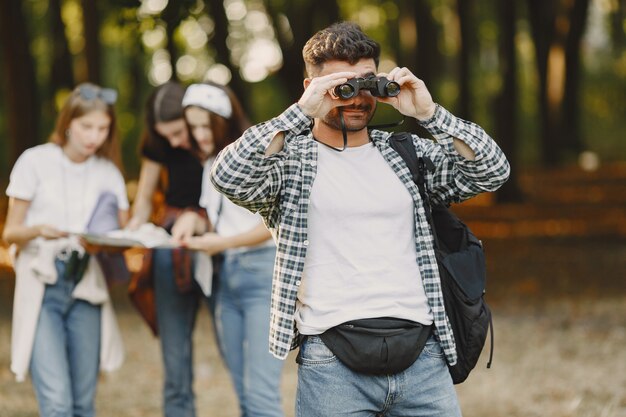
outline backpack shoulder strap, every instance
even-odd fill
[[[411,133],[405,132],[394,132],[389,139],[390,146],[401,156],[411,173],[414,182],[417,186],[426,212],[426,217],[434,237],[436,247],[438,244],[437,233],[433,223],[432,212],[432,208],[425,179],[426,170],[434,171],[435,167],[432,161],[426,157],[418,157],[413,142]]]
[[[407,132],[395,132],[390,136],[389,141],[391,147],[401,156],[411,173],[413,181],[417,184],[420,179],[420,174],[418,168],[418,157],[413,143],[411,134]]]
[[[411,133],[406,132],[395,132],[389,137],[390,146],[401,156],[411,173],[413,181],[418,187],[421,196],[425,203],[430,204],[428,196],[427,184],[425,182],[425,174],[426,170],[433,171],[435,167],[432,161],[426,157],[418,157],[414,146]]]

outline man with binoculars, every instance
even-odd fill
[[[421,198],[404,161],[389,145],[390,132],[367,128],[378,102],[389,104],[403,115],[417,119],[437,141],[411,136],[418,155],[432,159],[436,169],[425,177],[434,202],[458,202],[482,192],[495,190],[509,177],[509,164],[499,147],[479,126],[457,118],[435,103],[424,83],[406,68],[395,68],[385,75],[377,72],[381,47],[355,24],[343,21],[318,32],[304,46],[303,55],[308,75],[301,98],[276,118],[249,128],[240,139],[222,151],[213,166],[210,179],[232,201],[262,215],[277,242],[271,313],[270,352],[283,360],[290,350],[300,346],[296,415],[300,417],[319,416],[461,416],[461,411],[446,363],[456,362],[454,338],[444,309],[432,235],[426,220]],[[381,340],[378,335],[385,334],[377,357],[367,357],[364,353]],[[369,362],[382,362],[382,372],[370,373]],[[401,367],[384,367],[389,358],[401,363]]]

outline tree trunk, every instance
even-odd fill
[[[283,65],[278,71],[277,76],[281,80],[281,84],[287,88],[287,97],[290,103],[296,102],[301,97],[303,90],[303,78],[305,70],[302,54],[302,49],[310,37],[319,30],[335,22],[340,20],[337,2],[333,0],[324,0],[312,1],[308,0],[296,4],[289,2],[278,7],[272,0],[266,3],[267,10],[273,21],[275,31],[283,57]],[[280,23],[281,13],[289,22],[289,28],[283,28]]]
[[[414,64],[413,72],[416,76],[424,81],[434,100],[437,101],[438,83],[439,79],[437,75],[441,70],[440,65],[441,61],[438,49],[438,30],[432,14],[431,6],[429,0],[418,0],[414,2],[414,18],[417,34],[416,60]],[[424,137],[428,137],[431,135],[413,120],[406,120],[403,129],[410,130]]]
[[[553,166],[557,165],[558,143],[558,126],[560,117],[559,112],[560,106],[554,104],[554,94],[550,93],[549,87],[559,80],[549,80],[549,58],[552,51],[553,63],[558,60],[558,49],[553,48],[554,30],[556,18],[557,0],[528,0],[529,17],[536,54],[536,61],[539,84],[538,101],[539,119],[540,123],[541,153],[542,161],[545,166]]]
[[[137,179],[139,174],[141,159],[138,152],[138,144],[140,136],[140,130],[144,123],[145,111],[145,104],[142,92],[145,91],[143,87],[146,83],[145,64],[144,59],[146,52],[142,46],[141,41],[138,37],[134,37],[131,42],[131,47],[133,52],[129,56],[128,70],[129,77],[132,81],[130,84],[133,91],[128,94],[129,100],[127,104],[128,108],[140,110],[136,114],[136,123],[135,134],[127,135],[124,141],[121,142],[123,166],[125,167],[125,175],[129,178]]]
[[[7,143],[8,162],[12,165],[20,154],[26,149],[38,144],[39,108],[34,61],[30,52],[30,35],[27,31],[21,0],[2,0],[0,4],[0,36],[2,40],[2,49],[3,57],[2,62],[4,78],[4,92],[6,103],[6,118],[9,132]]]
[[[612,48],[614,59],[619,59],[626,45],[626,30],[623,25],[623,23],[626,19],[626,0],[618,0],[617,5],[613,11],[612,9],[610,20],[610,30],[612,41]]]
[[[53,89],[72,89],[74,86],[74,80],[71,55],[69,49],[68,42],[65,33],[65,26],[62,20],[61,13],[61,4],[60,0],[49,0],[49,6],[50,36],[52,40],[52,57],[50,83]]]
[[[169,2],[161,14],[161,17],[165,23],[166,41],[166,48],[168,52],[170,60],[170,64],[172,69],[172,80],[178,80],[178,76],[176,70],[176,64],[180,54],[174,40],[174,33],[176,29],[180,24],[182,18],[180,9],[181,5],[175,2]]]
[[[459,70],[458,78],[459,82],[459,99],[456,111],[457,115],[465,119],[471,120],[471,97],[470,84],[471,78],[470,63],[470,59],[473,43],[473,35],[475,32],[472,27],[472,23],[474,20],[472,11],[473,7],[473,1],[469,0],[457,0],[457,9],[459,20],[460,37]],[[508,6],[513,8],[513,5]]]
[[[551,167],[556,165],[567,155],[566,150],[577,152],[582,148],[580,135],[579,108],[580,46],[588,11],[589,0],[549,0],[529,0],[530,17],[536,49],[540,81],[540,106],[542,125],[541,139],[544,165]]]
[[[286,87],[287,98],[290,103],[295,103],[301,96],[303,92],[303,78],[305,73],[305,69],[302,54],[302,49],[309,37],[313,35],[313,19],[311,19],[316,8],[315,3],[311,1],[302,2],[296,6],[290,2],[283,6],[276,8],[273,1],[267,1],[267,10],[272,19],[274,28],[281,51],[283,59],[283,64],[276,74],[280,80],[280,84]],[[282,27],[280,23],[281,13],[288,19],[289,27]]]
[[[416,3],[412,0],[403,0],[397,5],[400,12],[396,21],[387,23],[390,40],[390,44],[395,47],[393,51],[386,51],[390,54],[395,51],[398,66],[403,67],[405,66],[413,71],[417,70],[416,65],[418,61],[418,29],[416,19]]]
[[[229,86],[239,99],[247,114],[251,114],[249,107],[249,101],[245,98],[249,96],[245,84],[240,75],[239,69],[233,66],[230,57],[230,51],[227,45],[227,39],[229,32],[229,22],[224,7],[224,1],[220,0],[210,0],[208,3],[211,16],[215,24],[214,31],[214,36],[212,44],[215,48],[217,61],[228,67],[231,73],[231,80]]]
[[[563,136],[566,141],[564,144],[566,148],[576,154],[580,153],[583,149],[580,118],[580,101],[579,97],[580,89],[580,80],[581,64],[580,57],[581,41],[584,33],[589,7],[589,0],[576,0],[570,12],[570,19],[569,32],[567,36],[565,50],[565,79],[564,96],[562,104],[563,123],[562,124]]]
[[[437,67],[440,65],[438,46],[438,34],[437,27],[433,18],[430,4],[428,0],[417,0],[415,3],[414,13],[417,31],[417,60],[415,63],[416,75],[425,82],[426,85],[433,94],[436,86],[437,78],[437,72],[441,69]]]
[[[340,20],[340,11],[336,0],[319,0],[315,3],[319,6],[315,10],[314,24],[313,28],[315,32],[324,28]],[[309,37],[313,35],[313,31],[309,36]]]
[[[93,0],[82,0],[83,24],[85,43],[86,79],[83,81],[88,81],[100,85],[102,81],[101,78],[101,45],[99,37],[100,27],[100,19],[98,13],[97,1]]]
[[[494,102],[494,113],[496,117],[495,138],[510,162],[512,168],[509,180],[498,190],[497,195],[499,201],[508,202],[517,202],[522,200],[522,194],[518,184],[517,163],[518,123],[517,112],[518,92],[516,72],[517,62],[515,43],[516,27],[516,1],[510,2],[497,2],[499,27],[499,62],[502,81],[502,88]]]

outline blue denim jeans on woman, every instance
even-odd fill
[[[35,336],[30,368],[32,380],[39,406],[40,417],[90,417],[95,415],[94,402],[99,369],[101,314],[101,308],[85,301],[72,298],[72,292],[76,286],[73,280],[64,278],[65,264],[57,259],[56,263],[58,278],[55,284],[46,286]]]
[[[296,398],[296,417],[338,417],[342,416],[363,417],[460,417],[461,413],[453,383],[448,371],[440,344],[431,336],[416,362],[404,371],[391,375],[371,376],[355,373],[340,362],[318,336],[307,336],[301,346],[300,357],[302,362],[298,369],[298,384]]]
[[[283,415],[280,393],[281,375],[284,361],[275,358],[269,352],[269,324],[272,277],[275,254],[275,247],[268,247],[226,255],[221,270],[216,301],[216,320],[220,349],[231,375],[239,401],[242,417],[264,416],[279,417]]]
[[[180,292],[175,282],[172,258],[172,251],[168,249],[155,249],[153,255],[153,268],[157,316],[157,322],[164,369],[163,407],[165,417],[195,417],[195,396],[193,390],[193,342],[192,337],[198,310],[200,306],[200,300],[209,301],[193,279],[193,289],[184,293]]]

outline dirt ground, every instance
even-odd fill
[[[531,170],[520,173],[519,183],[525,197],[524,204],[494,205],[490,194],[474,199],[475,204],[456,207],[461,216],[484,241],[487,255],[489,301],[494,315],[495,337],[494,363],[491,369],[485,369],[487,348],[469,379],[457,387],[464,417],[626,417],[626,162],[606,166],[595,172],[584,172],[575,167],[554,171]],[[97,396],[98,417],[157,417],[161,415],[162,368],[158,343],[129,304],[122,286],[112,291],[128,355],[123,368],[111,374],[102,375]],[[198,417],[235,417],[239,415],[236,399],[227,373],[218,354],[207,309],[200,311],[195,337],[195,388]],[[9,369],[10,323],[14,280],[11,273],[0,268],[0,417],[37,417],[37,407],[30,381],[16,383]],[[285,363],[282,386],[285,417],[294,416],[297,370],[293,351]],[[6,199],[0,199],[0,219],[4,218]],[[0,265],[7,263],[6,251],[0,251]]]
[[[495,339],[494,363],[492,369],[485,369],[485,356],[467,381],[457,387],[465,417],[626,417],[626,279],[626,238],[491,239],[487,241],[489,274],[488,299],[494,311]],[[114,299],[127,350],[127,359],[121,370],[102,376],[98,389],[97,410],[99,417],[139,417],[160,415],[162,375],[159,346],[127,301],[122,287],[114,289]],[[199,417],[238,417],[236,400],[226,372],[217,351],[207,310],[202,309],[195,334],[195,387]],[[9,277],[0,278],[0,417],[35,417],[37,410],[30,382],[16,383],[9,369],[10,312],[13,280]],[[293,417],[297,369],[292,352],[285,364],[282,387],[285,415]]]

